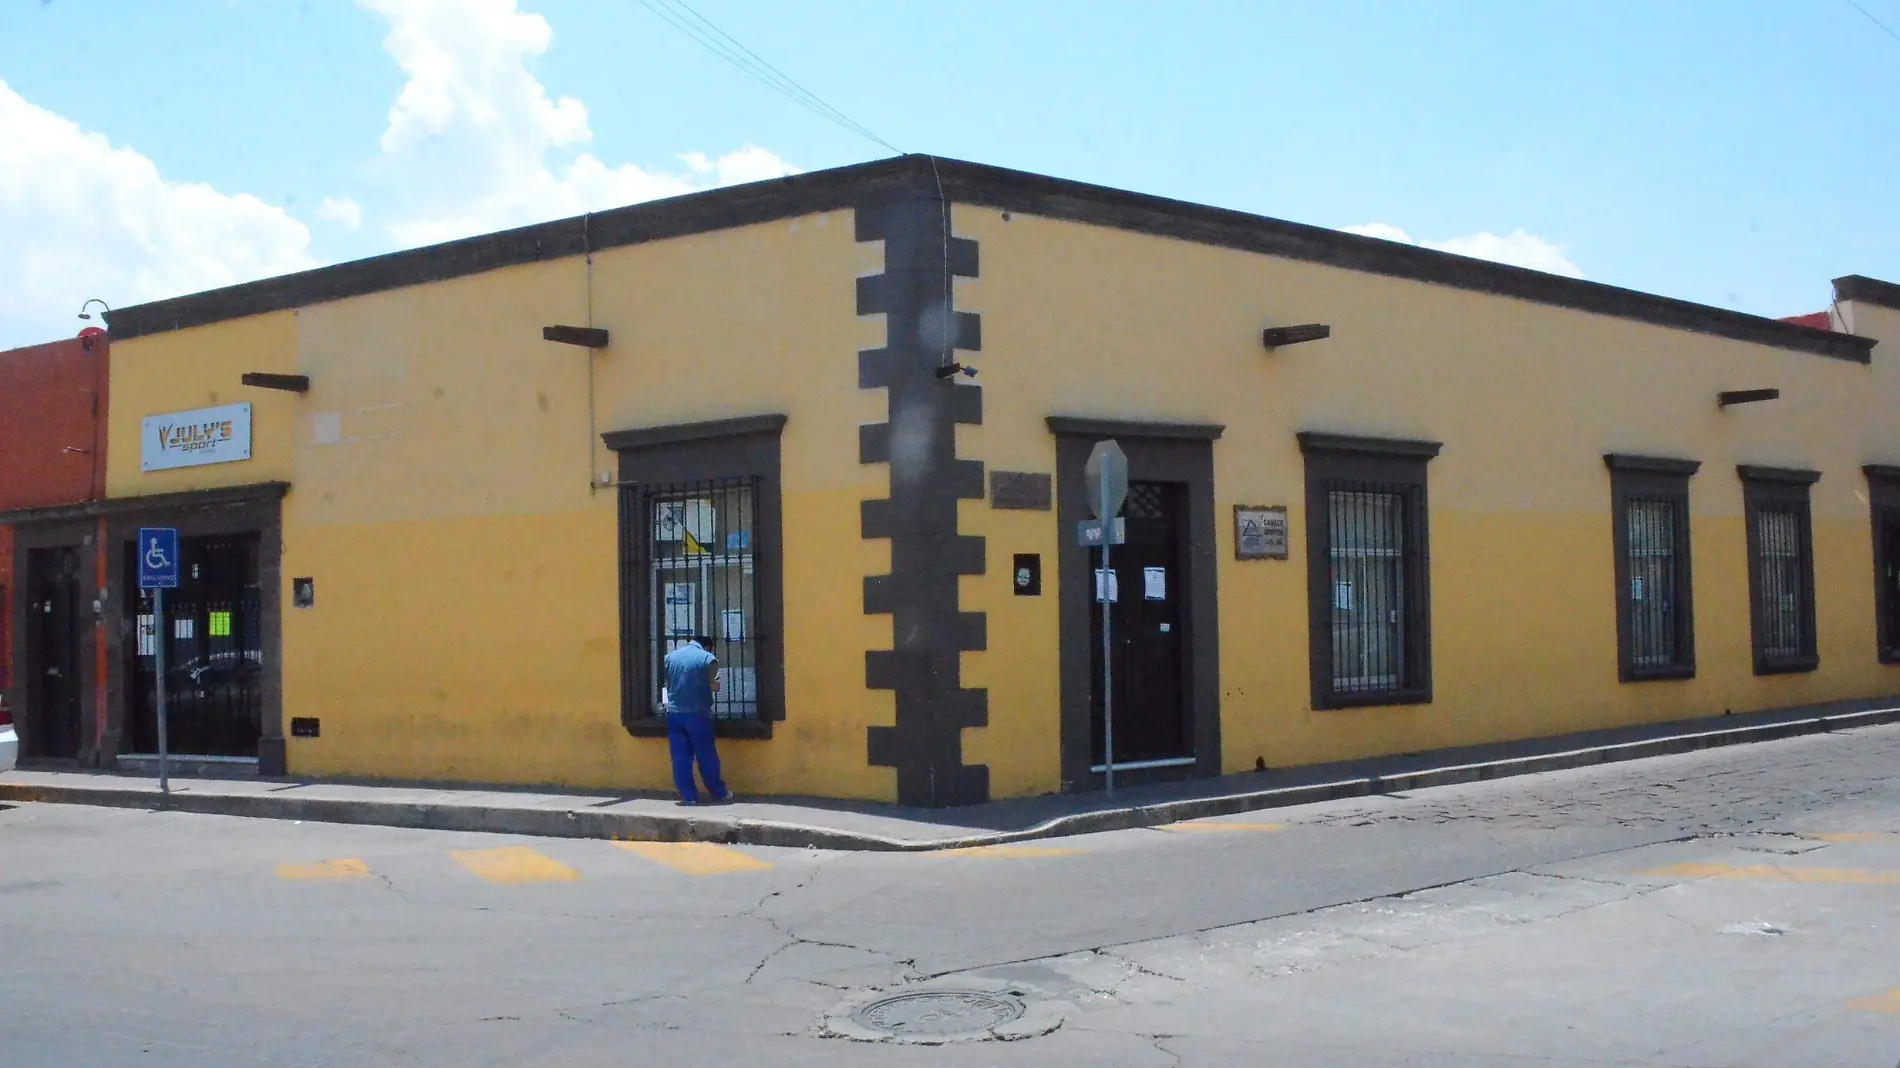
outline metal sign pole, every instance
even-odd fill
[[[154,589],[154,626],[156,642],[156,709],[159,781],[162,797],[169,797],[168,768],[168,718],[166,686],[168,637],[164,608],[165,590],[162,586]]]
[[[1103,530],[1101,551],[1102,569],[1098,599],[1101,603],[1102,621],[1102,685],[1104,721],[1105,793],[1111,797],[1114,790],[1114,738],[1112,708],[1112,650],[1111,639],[1113,595],[1116,591],[1110,563],[1110,549],[1113,538],[1114,519],[1111,511],[1109,478],[1100,479],[1100,513]]]

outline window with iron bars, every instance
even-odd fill
[[[712,715],[721,720],[757,720],[760,716],[760,598],[758,555],[760,478],[743,477],[628,487],[624,498],[638,519],[622,525],[637,582],[630,592],[629,620],[636,628],[634,653],[640,668],[629,681],[635,705],[658,717],[666,711],[663,657],[688,639],[699,639],[718,659],[720,689],[714,696]]]
[[[1337,699],[1401,694],[1420,687],[1420,664],[1412,649],[1424,621],[1418,611],[1423,595],[1418,586],[1424,566],[1409,530],[1419,495],[1415,487],[1398,484],[1329,480],[1327,484],[1329,580],[1324,595],[1330,597],[1330,691]]]
[[[1814,472],[1744,466],[1738,469],[1743,481],[1749,557],[1749,576],[1755,669],[1758,674],[1814,670],[1818,666],[1809,493],[1809,487],[1819,476]]]
[[[1606,454],[1603,458],[1610,472],[1615,570],[1619,680],[1626,682],[1693,677],[1696,670],[1690,545],[1689,480],[1700,467],[1700,461],[1624,454]]]
[[[1877,658],[1882,663],[1900,663],[1900,467],[1870,464],[1862,468],[1867,480],[1873,537]]]
[[[1438,442],[1346,436],[1314,431],[1297,434],[1305,460],[1310,672],[1314,709],[1429,703],[1432,699],[1432,678],[1427,481],[1427,464],[1442,448]]]
[[[1672,497],[1631,497],[1624,500],[1624,523],[1627,533],[1626,565],[1628,570],[1626,620],[1629,636],[1628,662],[1639,672],[1673,668],[1684,663],[1684,644],[1680,623],[1683,565],[1686,543],[1679,535],[1684,510],[1680,500]]]

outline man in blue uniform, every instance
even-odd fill
[[[698,805],[698,795],[693,772],[694,761],[713,801],[726,801],[730,794],[721,778],[711,713],[714,694],[720,689],[716,658],[707,648],[711,640],[696,636],[679,643],[662,661],[666,683],[666,711],[674,780],[684,805]]]

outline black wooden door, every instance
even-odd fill
[[[1183,625],[1188,616],[1183,599],[1188,588],[1183,571],[1182,514],[1185,498],[1183,485],[1163,482],[1132,482],[1123,511],[1128,541],[1110,552],[1113,581],[1105,580],[1099,570],[1099,556],[1092,567],[1097,587],[1108,585],[1114,598],[1110,603],[1113,670],[1114,759],[1117,766],[1192,758],[1191,732],[1186,718]],[[1104,764],[1105,739],[1101,694],[1102,605],[1098,599],[1091,609],[1091,765]]]
[[[82,559],[77,546],[30,550],[28,558],[28,627],[27,700],[21,725],[23,757],[42,759],[72,759],[79,752],[81,700],[85,681],[80,653],[82,614]]]

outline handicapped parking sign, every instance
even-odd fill
[[[177,588],[179,583],[178,531],[174,528],[141,528],[138,532],[138,587],[142,589]]]

